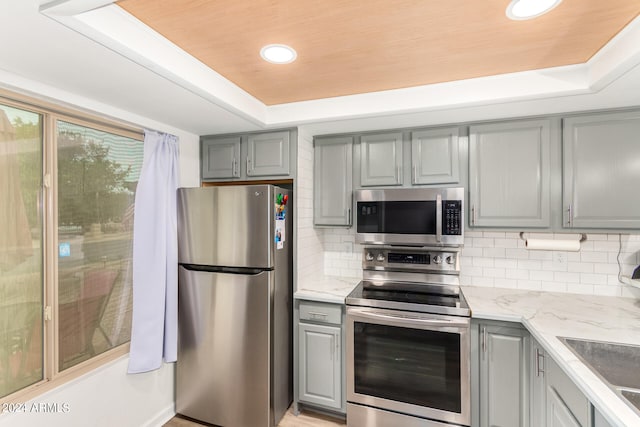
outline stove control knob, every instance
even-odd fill
[[[376,258],[377,261],[379,262],[383,262],[385,261],[385,257],[383,253],[379,253]]]
[[[365,257],[366,261],[373,261],[374,259],[374,257],[372,253],[371,252],[367,252]]]
[[[442,257],[439,255],[435,255],[433,258],[434,265],[435,264],[441,264],[442,262]]]
[[[447,256],[446,259],[446,263],[449,264],[453,264],[454,262],[454,260],[452,256]]]

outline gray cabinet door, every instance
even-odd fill
[[[360,167],[361,173],[361,186],[383,186],[402,185],[403,181],[403,137],[401,132],[393,133],[370,135],[363,135],[361,138],[361,163]]]
[[[228,138],[203,139],[201,143],[202,149],[202,179],[229,178],[240,178],[240,149],[241,137],[230,137]]]
[[[290,166],[289,162],[290,154],[290,135],[288,131],[248,135],[247,143],[247,153],[246,166],[247,176],[289,175],[290,171]]]
[[[480,366],[480,427],[524,427],[529,425],[529,413],[528,409],[529,395],[529,336],[526,330],[516,327],[506,327],[480,324],[481,353]]]
[[[327,407],[340,409],[342,405],[341,388],[341,374],[342,370],[341,351],[341,327],[304,323],[300,322],[298,330],[299,337],[298,400]]]
[[[569,409],[562,400],[556,391],[552,388],[548,386],[547,395],[547,427],[589,427],[587,426],[582,426],[574,417]]]
[[[471,126],[470,131],[470,146],[469,157],[470,225],[475,226],[502,227],[550,227],[550,125],[548,120],[531,120],[506,123]]]
[[[640,197],[638,197],[638,183],[640,183],[640,111],[633,112],[590,115],[563,119],[563,141],[564,181],[563,200],[564,216],[563,223],[565,227],[586,228],[640,228]]]
[[[352,206],[352,163],[353,137],[338,137],[314,140],[314,225],[351,226],[352,222],[351,210]]]
[[[459,183],[459,160],[458,127],[452,128],[435,129],[412,132],[411,146],[412,154],[412,184],[434,184],[455,183]]]

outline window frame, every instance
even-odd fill
[[[42,368],[43,374],[41,380],[1,398],[0,403],[14,403],[27,401],[70,381],[129,354],[130,343],[126,342],[78,364],[60,371],[59,367],[58,300],[58,224],[57,121],[63,121],[144,142],[144,130],[134,125],[95,113],[34,98],[32,96],[0,88],[0,104],[36,113],[41,116],[42,136],[42,175],[40,200],[42,228],[42,281],[43,291]]]

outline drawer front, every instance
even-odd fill
[[[300,301],[299,308],[299,312],[300,320],[304,320],[325,323],[341,325],[342,321],[342,306],[337,304],[332,304],[308,301]]]
[[[574,383],[550,357],[546,357],[545,363],[547,364],[547,385],[555,390],[560,398],[579,422],[583,426],[590,426],[590,403],[586,397],[577,387]]]

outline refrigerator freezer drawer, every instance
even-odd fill
[[[179,343],[176,379],[176,409],[178,413],[212,424],[228,427],[267,427],[273,424],[270,408],[270,309],[271,293],[274,271],[266,271],[253,275],[231,274],[188,270],[180,265],[179,270]]]

